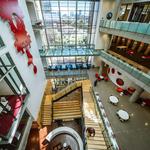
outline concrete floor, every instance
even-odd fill
[[[129,102],[129,96],[120,96],[116,90],[115,91],[116,86],[110,81],[106,82],[104,81],[100,81],[94,89],[94,91],[99,92],[99,94],[102,100],[106,113],[107,116],[111,124],[113,130],[116,137],[116,139],[121,150],[150,150],[150,108],[140,106],[139,104]],[[130,120],[126,122],[123,123],[119,121],[118,117],[116,116],[116,112],[118,109],[122,109],[126,110],[129,114],[130,116]],[[110,95],[114,95],[118,97],[119,98],[119,102],[118,106],[111,105],[108,101],[108,99]],[[95,71],[97,70],[91,70],[89,72],[88,71],[89,77],[93,85],[95,78]]]

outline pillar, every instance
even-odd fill
[[[138,98],[139,98],[143,91],[144,91],[141,87],[137,86],[136,89],[136,90],[132,95],[129,100],[131,102],[136,102]]]
[[[105,62],[101,61],[99,69],[99,75],[103,75],[102,74],[104,66],[104,63]]]

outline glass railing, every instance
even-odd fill
[[[79,69],[81,70],[74,70],[60,71],[45,71],[46,78],[51,78],[55,77],[53,78],[60,77],[69,77],[67,76],[72,77],[85,77],[89,74],[87,74],[87,70],[86,69],[84,70]]]
[[[116,65],[131,75],[138,80],[144,83],[145,85],[150,86],[150,75],[143,72],[137,69],[133,66],[130,65],[125,62],[124,62],[121,60],[111,55],[104,51],[101,51],[100,57],[101,56],[103,58]]]
[[[100,20],[100,27],[115,29],[125,31],[137,33],[148,35],[150,35],[150,24],[146,23],[132,22],[123,21],[107,20]]]
[[[107,147],[108,150],[118,150],[120,149],[117,142],[114,134],[109,121],[106,115],[104,107],[101,100],[99,96],[96,92],[95,93],[92,87],[91,90],[91,91],[94,101],[95,102],[98,113],[102,121],[101,123],[102,129],[104,131],[102,131]]]
[[[39,49],[40,55],[42,57],[61,57],[76,56],[98,56],[100,52],[99,50],[95,50],[95,46],[91,44],[92,45],[88,45],[89,44],[85,45],[76,45],[78,46],[72,45],[65,46],[59,45],[52,46],[54,45],[48,46],[43,46],[42,49]]]

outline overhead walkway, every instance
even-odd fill
[[[87,149],[90,150],[107,150],[107,148],[102,132],[103,128],[102,130],[101,123],[102,122],[101,120],[97,115],[96,110],[93,99],[90,93],[90,89],[91,85],[90,80],[86,80],[82,82],[83,98],[83,114],[85,122],[85,126],[88,127],[92,127],[94,128],[96,132],[95,137],[89,137],[85,138],[87,139]]]
[[[79,56],[99,56],[99,51],[95,50],[94,45],[81,45],[80,48],[78,44],[78,47],[76,47],[69,45],[69,47],[65,47],[65,46],[62,48],[59,47],[61,46],[53,48],[51,47],[43,47],[43,48],[39,50],[41,58],[42,57],[64,57]]]

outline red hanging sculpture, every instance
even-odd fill
[[[15,40],[14,45],[19,53],[26,54],[26,55],[28,59],[28,66],[32,65],[33,67],[34,74],[38,73],[37,72],[37,68],[36,66],[33,62],[33,58],[32,53],[31,55],[29,48],[30,50],[30,45],[31,41],[30,36],[27,32],[25,28],[25,25],[23,21],[23,15],[21,10],[18,4],[18,0],[0,0],[0,16],[3,20],[8,21],[9,24],[12,32],[13,32]]]

